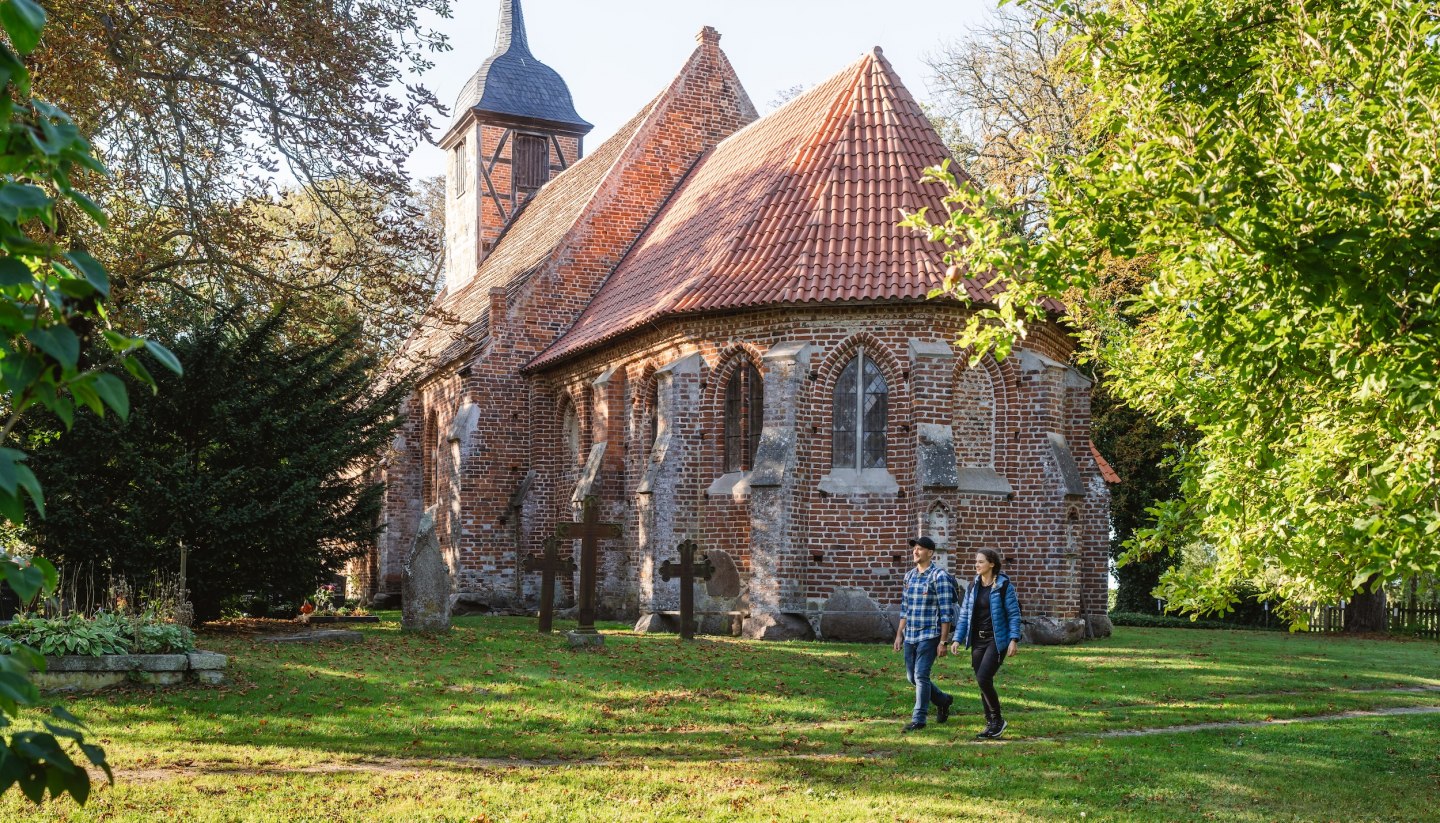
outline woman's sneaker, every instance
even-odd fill
[[[1008,726],[1007,722],[1002,718],[993,723],[983,732],[977,735],[978,738],[993,739],[1000,739]]]

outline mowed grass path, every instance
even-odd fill
[[[1105,732],[1208,722],[1251,722],[1403,707],[1440,708],[1440,644],[1242,632],[1118,629],[1113,638],[1075,647],[1023,647],[998,678],[1011,724],[1007,743],[971,743],[979,709],[966,658],[940,660],[936,679],[960,698],[952,723],[901,737],[911,695],[899,657],[887,647],[816,643],[761,644],[731,639],[633,635],[614,625],[601,652],[571,652],[560,633],[545,638],[524,618],[465,618],[444,638],[403,635],[393,621],[365,629],[366,643],[355,646],[275,646],[246,639],[205,638],[202,645],[231,655],[232,685],[208,690],[140,690],[60,700],[90,724],[118,772],[116,786],[99,788],[83,810],[66,800],[36,811],[15,793],[0,799],[2,820],[964,820],[1440,820],[1440,714],[1391,715],[1131,737],[1104,737]]]

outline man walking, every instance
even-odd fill
[[[908,540],[915,567],[905,575],[900,619],[894,644],[895,651],[903,651],[908,681],[916,688],[912,720],[902,730],[902,734],[925,728],[930,703],[935,703],[938,723],[946,723],[954,699],[935,686],[931,679],[931,671],[937,656],[944,656],[952,625],[955,594],[950,576],[932,562],[936,548],[934,541],[927,536]]]

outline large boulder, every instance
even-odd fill
[[[452,585],[450,571],[441,551],[434,517],[436,508],[432,506],[422,515],[414,544],[402,568],[402,630],[420,632],[447,632],[451,626],[450,602]]]
[[[1087,630],[1087,639],[1105,638],[1110,637],[1113,631],[1113,625],[1108,615],[1102,614],[1091,614],[1086,616]]]
[[[1058,618],[1045,616],[1023,618],[1022,638],[1024,642],[1036,645],[1072,645],[1080,643],[1085,639],[1087,628],[1086,620],[1079,618]]]
[[[783,613],[757,613],[751,615],[744,620],[742,627],[742,636],[747,639],[770,640],[811,640],[815,638],[814,631],[808,620],[799,615]]]
[[[838,589],[826,602],[820,620],[820,634],[824,639],[854,642],[893,642],[895,629],[886,613],[864,592],[858,589]]]

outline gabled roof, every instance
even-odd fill
[[[923,208],[944,215],[943,186],[919,183],[925,169],[951,157],[949,151],[878,48],[836,76],[727,139],[702,159],[571,329],[530,366],[541,367],[667,316],[773,305],[862,301],[920,301],[942,281],[944,248],[897,224],[904,212]],[[989,303],[994,297],[973,280],[963,284],[972,300]]]
[[[428,325],[416,330],[401,355],[408,361],[436,365],[455,359],[488,333],[489,289],[504,285],[512,295],[527,281],[529,275],[559,248],[626,147],[657,104],[657,97],[594,151],[548,182],[529,200],[502,233],[492,253],[485,259],[472,279],[454,292],[444,291],[435,299],[439,313],[471,321],[461,335],[455,327]]]
[[[530,51],[520,0],[502,0],[495,50],[463,87],[454,107],[457,123],[470,109],[482,114],[494,114],[553,124],[584,133],[594,127],[577,114],[567,85],[556,71],[538,60]]]

